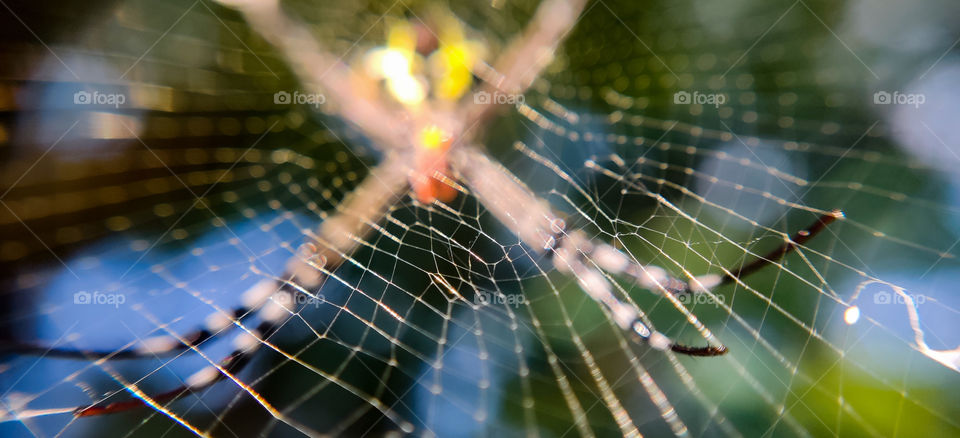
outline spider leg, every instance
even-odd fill
[[[104,359],[113,360],[134,359],[175,354],[193,346],[199,345],[214,335],[206,328],[195,331],[183,336],[184,343],[169,344],[167,335],[145,339],[139,346],[114,350],[98,350],[86,349],[52,348],[37,344],[18,342],[6,342],[0,345],[0,354],[30,355],[69,359],[92,360]],[[246,313],[239,313],[234,317],[240,320]]]
[[[57,348],[31,343],[17,342],[7,342],[0,345],[0,354],[35,355],[56,358],[87,360],[127,360],[170,356],[199,346],[204,342],[216,336],[221,336],[259,311],[268,299],[276,301],[294,301],[297,294],[310,294],[293,286],[291,281],[279,283],[273,280],[262,280],[243,293],[241,305],[228,312],[215,311],[206,318],[204,327],[178,337],[167,335],[160,335],[140,340],[136,346],[112,350],[101,350]],[[293,276],[286,276],[292,280]]]
[[[335,214],[325,219],[316,231],[307,233],[317,244],[308,244],[301,247],[301,256],[291,258],[287,265],[287,270],[293,274],[296,282],[307,288],[318,286],[324,275],[323,269],[339,266],[351,251],[364,241],[365,237],[378,228],[378,223],[395,200],[403,196],[408,190],[409,174],[413,172],[410,162],[398,156],[388,155],[383,163],[372,169],[362,182],[337,205]]]
[[[775,262],[813,237],[843,215],[839,210],[820,217],[816,223],[798,232],[779,248],[747,265],[735,270],[725,269],[725,274],[708,274],[694,277],[688,282],[670,276],[665,269],[652,265],[641,265],[633,262],[626,254],[607,244],[592,242],[578,231],[568,233],[563,220],[553,213],[547,201],[540,199],[504,167],[492,161],[478,148],[466,146],[450,153],[450,164],[461,175],[474,196],[502,223],[517,235],[522,242],[539,252],[545,252],[553,257],[553,264],[557,270],[574,274],[583,291],[609,311],[615,323],[630,334],[635,341],[641,341],[659,350],[669,349],[677,353],[694,356],[716,356],[724,354],[729,350],[724,346],[693,347],[675,343],[661,333],[651,330],[641,319],[637,309],[619,300],[613,293],[612,286],[602,272],[629,275],[646,289],[674,294],[687,293],[706,293],[721,285],[737,280]],[[704,335],[710,339],[709,332],[704,330]]]
[[[234,341],[235,350],[219,361],[217,365],[209,365],[196,372],[186,379],[186,383],[174,389],[149,397],[153,401],[159,403],[170,402],[188,394],[203,390],[228,377],[227,373],[233,375],[242,371],[250,362],[263,340],[268,338],[281,327],[286,319],[296,311],[289,301],[284,302],[272,301],[266,309],[261,310],[263,321],[258,325],[257,329],[244,333]],[[138,398],[105,404],[99,403],[78,407],[73,410],[74,416],[79,417],[98,416],[123,412],[147,406],[146,402]]]
[[[4,350],[19,353],[83,359],[124,359],[151,358],[163,354],[196,349],[200,343],[233,327],[241,327],[243,320],[251,314],[259,315],[261,322],[255,330],[246,331],[234,340],[235,350],[216,364],[208,366],[190,376],[184,385],[151,397],[154,402],[170,402],[192,392],[200,391],[228,377],[225,373],[236,374],[244,369],[262,342],[278,330],[286,320],[298,310],[293,298],[297,293],[310,295],[308,290],[320,287],[326,273],[340,265],[368,234],[377,228],[388,207],[408,189],[408,176],[411,168],[406,162],[389,155],[382,164],[374,168],[367,176],[336,208],[337,212],[323,221],[316,231],[305,233],[317,243],[305,243],[287,263],[285,281],[270,279],[262,280],[243,294],[242,305],[229,314],[218,311],[207,318],[206,327],[181,337],[165,335],[147,339],[140,347],[110,351],[56,349],[26,344],[3,345]],[[77,417],[107,415],[147,406],[143,400],[133,399],[108,404],[96,403],[75,408],[72,413]]]
[[[500,75],[494,85],[501,90],[520,93],[524,92],[550,63],[557,48],[565,39],[576,23],[587,0],[544,0],[538,7],[533,17],[520,36],[512,41],[501,56],[494,63],[495,69]]]
[[[780,246],[761,257],[746,265],[742,265],[738,268],[734,269],[725,269],[725,275],[720,284],[729,284],[745,277],[757,271],[770,264],[777,262],[799,246],[811,239],[825,229],[832,223],[844,216],[841,210],[835,210],[831,212],[820,216],[815,223],[805,228],[798,231]]]
[[[675,343],[658,332],[653,331],[640,320],[636,319],[631,326],[630,332],[633,337],[635,342],[642,341],[658,349],[662,350],[668,348],[673,352],[690,356],[703,357],[707,357],[720,356],[726,354],[728,350],[725,345],[714,346],[710,345],[703,347],[693,347]]]
[[[746,277],[769,265],[777,262],[788,254],[814,237],[835,221],[843,216],[842,211],[837,210],[821,215],[814,224],[798,231],[780,246],[748,264],[735,268],[723,269],[724,274],[708,274],[694,277],[688,282],[670,276],[665,269],[654,265],[644,265],[632,264],[626,255],[609,245],[601,243],[595,246],[592,253],[593,259],[606,271],[617,274],[622,273],[634,278],[644,288],[654,290],[662,288],[674,295],[704,293],[717,287],[731,283]]]
[[[573,274],[584,292],[608,311],[616,325],[632,334],[631,339],[659,350],[671,350],[678,353],[695,356],[715,356],[725,354],[728,349],[724,346],[692,347],[675,343],[662,333],[652,330],[642,321],[636,308],[620,300],[614,295],[612,286],[600,269],[616,274],[628,271],[631,262],[625,254],[606,244],[593,244],[580,232],[567,233],[564,221],[554,214],[546,201],[539,198],[505,168],[489,159],[482,151],[473,147],[464,147],[451,153],[451,163],[463,177],[468,188],[487,209],[525,244],[538,252],[550,255],[554,266],[558,271]],[[662,269],[653,267],[639,267],[645,272],[663,272],[663,276],[647,276],[650,282],[660,288],[668,278]],[[714,281],[719,283],[719,275]]]
[[[605,243],[590,243],[579,233],[571,233],[565,237],[565,242],[580,241],[574,246],[586,251],[592,261],[603,270],[612,274],[625,274],[635,279],[643,287],[650,290],[660,290],[677,295],[691,293],[705,293],[717,287],[743,278],[780,259],[821,232],[830,224],[844,215],[838,210],[820,216],[815,223],[797,232],[784,244],[750,263],[736,270],[724,269],[724,275],[716,274],[708,274],[694,277],[688,282],[670,276],[665,269],[652,265],[641,265],[633,263],[626,254]],[[724,346],[693,347],[674,343],[660,334],[649,329],[638,317],[629,326],[629,330],[634,337],[660,349],[668,348],[677,353],[693,356],[708,357],[726,354],[728,349]],[[600,289],[599,285],[581,284],[585,288]],[[620,305],[608,304],[609,309],[618,310]],[[623,317],[619,323],[623,327],[629,318]],[[605,292],[599,295],[603,297],[609,295],[612,299],[612,293]],[[579,278],[589,278],[588,275],[578,274]],[[590,282],[598,283],[599,279]],[[619,310],[628,314],[627,310]]]
[[[709,357],[726,354],[728,350],[724,345],[714,346],[694,347],[676,343],[663,334],[649,328],[635,308],[619,300],[613,293],[610,281],[606,279],[601,270],[613,274],[628,272],[632,270],[643,272],[641,286],[651,290],[663,289],[669,292],[668,286],[676,287],[681,281],[668,276],[664,269],[654,266],[632,265],[627,255],[607,244],[590,242],[581,232],[577,231],[566,234],[553,251],[554,257],[554,266],[561,272],[568,271],[573,273],[577,278],[581,288],[610,311],[614,321],[620,328],[630,333],[632,340],[637,343],[644,343],[658,350],[670,350],[674,352],[691,356]],[[590,263],[596,266],[591,268]]]
[[[87,360],[97,360],[101,359],[116,360],[149,358],[173,355],[199,345],[233,326],[235,320],[238,324],[256,312],[271,295],[283,291],[289,294],[296,293],[269,280],[263,280],[244,293],[243,304],[226,313],[218,311],[208,316],[204,327],[177,338],[166,335],[161,335],[143,339],[136,346],[112,350],[99,350],[60,348],[54,348],[37,344],[18,342],[11,342],[0,345],[0,352],[8,354],[31,355],[42,355],[48,357]]]
[[[240,305],[228,312],[215,311],[205,319],[205,327],[179,337],[164,335],[147,338],[134,347],[111,350],[94,350],[58,348],[28,343],[12,342],[0,344],[0,353],[34,355],[89,360],[106,359],[111,360],[147,358],[175,354],[192,348],[217,335],[221,335],[255,313],[270,299],[277,301],[293,301],[297,294],[311,295],[307,290],[318,287],[322,282],[324,275],[323,270],[336,269],[365,236],[375,228],[386,209],[407,187],[407,167],[398,160],[390,156],[384,163],[373,169],[363,182],[336,207],[337,213],[323,221],[316,232],[308,233],[320,246],[310,243],[302,245],[295,256],[288,260],[283,282],[270,279],[263,279],[245,292]]]
[[[497,91],[516,95],[525,93],[534,81],[553,60],[557,49],[572,29],[585,6],[587,0],[545,0],[540,3],[533,17],[519,36],[509,43],[500,56],[490,66],[481,62],[475,68],[475,74],[485,82],[483,92],[492,93]],[[494,101],[481,103],[473,99],[467,99],[460,113],[466,115],[464,126],[469,127],[490,117],[501,104]]]

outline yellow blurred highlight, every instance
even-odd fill
[[[484,49],[483,45],[475,41],[470,40],[465,37],[463,24],[451,16],[447,16],[442,22],[442,29],[439,38],[440,47],[431,57],[430,61],[434,76],[437,83],[435,93],[438,98],[446,100],[454,100],[459,98],[471,88],[473,79],[472,72],[473,65],[483,54]]]
[[[391,24],[388,31],[387,46],[389,49],[406,57],[409,63],[412,63],[417,42],[417,34],[415,29],[410,23],[401,20]]]
[[[437,77],[437,85],[436,96],[441,99],[450,100],[456,100],[471,88],[473,79],[471,69],[475,60],[476,46],[468,42],[457,42],[456,44],[450,45],[443,44],[431,58],[431,62],[435,69],[435,77]]]
[[[423,147],[429,150],[441,149],[449,139],[449,137],[447,133],[435,125],[431,125],[421,130],[421,143]]]

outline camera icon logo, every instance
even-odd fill
[[[91,303],[91,293],[84,291],[79,291],[74,294],[74,304],[78,304],[83,305]]]
[[[691,104],[691,94],[686,91],[679,91],[674,94],[674,104]]]
[[[87,104],[91,103],[91,93],[84,91],[77,91],[73,96],[73,100],[74,104]]]
[[[280,91],[274,94],[274,104],[290,104],[292,100],[291,99],[291,93],[284,91]]]
[[[874,94],[874,104],[881,104],[883,105],[892,103],[891,95],[889,92],[883,91],[879,91]]]
[[[477,292],[474,297],[474,304],[484,306],[491,304],[491,298],[490,294],[483,292]]]
[[[491,103],[491,93],[484,91],[480,91],[474,94],[474,100],[475,104],[487,104]]]
[[[885,291],[881,291],[874,294],[874,304],[889,304],[891,301],[891,294]]]

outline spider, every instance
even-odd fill
[[[153,403],[169,401],[193,391],[199,391],[242,370],[257,349],[296,310],[294,295],[319,290],[325,279],[377,225],[391,204],[409,193],[421,203],[448,202],[461,194],[473,196],[506,228],[534,253],[545,256],[557,271],[574,276],[581,287],[635,343],[690,356],[722,356],[729,351],[724,345],[690,346],[677,343],[644,323],[637,309],[617,298],[605,274],[627,276],[646,289],[672,295],[705,293],[725,284],[732,283],[787,255],[843,215],[838,211],[823,215],[814,224],[796,233],[778,248],[748,264],[716,274],[697,275],[686,281],[671,276],[662,267],[640,264],[610,244],[589,239],[583,231],[568,229],[563,219],[507,169],[490,157],[478,143],[477,134],[508,102],[467,97],[497,95],[522,96],[548,64],[581,13],[587,0],[544,0],[527,26],[490,65],[482,60],[483,45],[467,38],[459,27],[447,24],[439,36],[422,23],[399,22],[390,28],[387,46],[370,50],[357,66],[347,65],[321,47],[304,25],[286,15],[275,1],[220,0],[239,10],[253,30],[275,46],[287,60],[302,83],[322,89],[336,106],[335,113],[367,137],[385,157],[337,207],[337,213],[324,220],[288,262],[282,278],[262,280],[243,294],[242,305],[230,312],[216,312],[207,318],[204,328],[180,337],[159,336],[142,341],[136,348],[108,351],[53,349],[25,344],[7,346],[18,353],[101,360],[132,359],[195,349],[216,334],[240,325],[251,314],[260,314],[261,324],[236,338],[234,351],[216,364],[204,368],[189,377],[181,387],[154,396],[106,404],[101,402],[71,409],[77,417],[111,414],[145,406],[147,398]],[[428,79],[414,71],[417,65],[432,65],[434,74]],[[367,94],[356,91],[358,82],[367,86]]]

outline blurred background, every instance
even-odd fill
[[[720,358],[689,358],[631,344],[570,276],[552,271],[469,195],[431,205],[401,198],[347,262],[259,350],[250,364],[231,379],[177,400],[113,415],[77,418],[64,408],[132,399],[132,384],[147,394],[163,393],[229,353],[236,330],[202,343],[201,352],[133,360],[75,360],[12,351],[15,344],[112,351],[165,332],[190,333],[216,308],[233,309],[249,287],[281,272],[296,250],[382,158],[372,141],[336,115],[333,102],[276,100],[279,92],[324,93],[302,87],[288,62],[232,8],[210,0],[47,2],[1,0],[0,24],[0,341],[0,436],[295,435],[546,436],[642,434],[654,436],[953,435],[959,432],[960,296],[960,135],[953,125],[960,112],[959,4],[948,1],[619,1],[593,0],[520,105],[503,112],[477,136],[489,153],[566,217],[567,224],[684,279],[749,262],[836,208],[846,216],[781,261],[738,283],[683,303],[731,352]],[[358,70],[398,26],[443,24],[458,29],[480,59],[490,64],[531,18],[539,2],[315,1],[280,1],[285,13],[305,23],[321,46]],[[706,342],[669,300],[624,278],[613,279],[659,330],[687,345]]]

